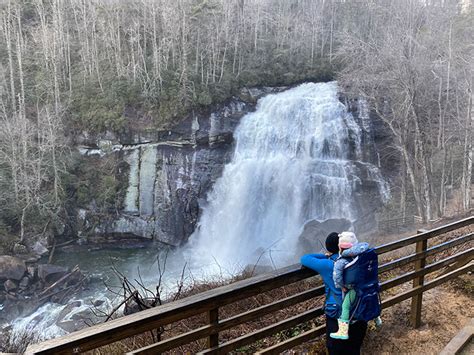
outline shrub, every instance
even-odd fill
[[[118,174],[115,156],[108,156],[103,158],[89,157],[78,157],[78,162],[74,167],[70,176],[67,182],[68,186],[66,187],[71,193],[76,203],[80,207],[87,208],[93,201],[99,212],[104,212],[113,211],[120,206],[123,200],[126,189],[120,182],[116,175]]]

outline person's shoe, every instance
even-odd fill
[[[380,316],[375,319],[375,324],[377,328],[380,328],[381,327],[383,323],[381,318]]]
[[[344,321],[340,319],[338,319],[338,331],[335,333],[330,333],[330,337],[336,339],[346,340],[349,339],[348,330],[349,332],[349,323]]]

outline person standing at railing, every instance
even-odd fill
[[[327,236],[325,244],[327,252],[324,254],[307,254],[301,257],[301,264],[305,267],[309,268],[320,274],[325,285],[325,294],[326,298],[325,303],[326,327],[326,345],[330,355],[358,355],[365,337],[367,328],[367,322],[361,321],[357,321],[351,324],[349,331],[349,340],[332,339],[329,334],[338,331],[338,318],[341,314],[342,300],[343,302],[341,289],[336,288],[333,277],[334,264],[338,257],[339,247],[339,233],[333,232]]]
[[[339,258],[335,261],[333,274],[333,278],[336,288],[341,289],[343,293],[342,310],[340,318],[338,320],[338,331],[330,334],[330,338],[345,340],[349,339],[349,326],[355,311],[363,306],[370,306],[363,308],[369,310],[363,314],[369,318],[362,318],[365,320],[375,318],[376,325],[379,327],[382,323],[380,316],[380,307],[378,291],[378,278],[370,281],[374,292],[367,295],[361,299],[356,290],[356,286],[362,283],[364,287],[358,289],[361,295],[366,290],[370,290],[366,285],[370,275],[362,275],[367,273],[363,269],[364,273],[356,272],[357,279],[348,280],[344,270],[359,264],[359,258],[364,254],[370,255],[369,244],[365,242],[359,242],[356,236],[353,232],[346,231],[339,234]],[[374,265],[377,257],[373,251],[371,255],[374,257],[371,262],[370,268]],[[377,275],[375,270],[375,276]]]

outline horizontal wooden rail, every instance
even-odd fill
[[[398,295],[392,297],[382,302],[382,308],[387,308],[403,301],[423,292],[440,285],[445,282],[453,278],[468,272],[474,270],[474,264],[471,263],[463,267],[442,276],[431,281],[426,283],[422,286],[417,287]]]
[[[378,255],[381,255],[394,250],[402,248],[415,243],[422,240],[426,240],[449,232],[458,229],[468,226],[474,223],[474,217],[472,216],[456,222],[446,225],[418,234],[414,236],[405,238],[400,240],[385,244],[376,248]]]
[[[435,254],[444,251],[448,249],[470,241],[474,240],[474,232],[469,234],[465,235],[432,247],[427,249],[426,252],[412,254],[390,262],[384,264],[379,267],[379,273],[383,273],[394,269],[408,264],[412,262]]]
[[[225,354],[231,351],[252,343],[256,341],[281,331],[311,320],[325,313],[322,307],[316,309],[310,310],[298,315],[279,322],[266,327],[254,332],[245,335],[220,345],[220,346],[205,350],[198,354]]]
[[[154,354],[166,351],[171,349],[202,338],[211,334],[229,329],[238,325],[258,318],[268,314],[296,304],[324,294],[324,286],[319,286],[321,287],[314,288],[266,305],[256,308],[221,321],[215,326],[205,326],[197,329],[146,347],[137,350],[129,353],[130,354]]]
[[[426,266],[422,270],[410,272],[392,279],[386,281],[381,283],[381,290],[384,291],[397,286],[406,282],[413,280],[414,277],[423,276],[438,270],[455,262],[467,258],[472,259],[474,256],[474,248],[471,248],[463,252],[437,262]]]
[[[314,339],[326,333],[326,329],[325,325],[321,325],[308,331],[302,333],[294,337],[292,337],[282,342],[280,342],[274,345],[256,353],[257,354],[279,354],[284,351],[292,348],[303,343]]]
[[[131,352],[131,354],[154,354],[172,349],[207,337],[211,347],[202,353],[226,353],[307,321],[323,314],[323,308],[313,309],[283,320],[259,330],[219,344],[218,339],[219,332],[230,329],[240,324],[256,320],[265,315],[324,294],[324,286],[313,288],[222,320],[218,318],[218,308],[284,286],[315,276],[314,271],[294,265],[281,269],[214,289],[180,300],[101,324],[55,339],[29,346],[26,352],[44,354],[77,353],[89,350],[200,314],[215,314],[214,319],[207,325]],[[436,262],[421,269],[413,271],[386,281],[381,284],[383,291],[448,266],[455,269],[431,281],[384,301],[383,306],[387,307],[419,294],[465,272],[472,270],[472,264],[464,265],[474,254],[473,248]],[[474,224],[474,216],[397,241],[376,248],[379,255],[414,244],[469,225]],[[453,239],[432,247],[426,250],[391,261],[380,266],[379,271],[384,272],[388,271],[473,240],[473,232]],[[267,349],[267,353],[274,353],[280,349],[287,349],[323,332],[324,328],[318,327]]]

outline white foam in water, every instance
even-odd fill
[[[51,303],[47,303],[41,307],[34,313],[26,317],[16,319],[12,325],[11,339],[13,344],[19,344],[24,338],[25,334],[28,334],[33,337],[31,342],[33,343],[67,334],[68,333],[55,324],[64,306]]]
[[[348,160],[351,148],[359,156],[361,130],[352,116],[338,98],[338,87],[336,82],[326,83],[307,83],[281,93],[266,96],[259,101],[255,112],[245,115],[235,133],[236,148],[233,159],[224,169],[222,177],[217,180],[205,207],[197,229],[190,239],[189,254],[194,265],[208,265],[208,273],[227,271],[231,274],[248,265],[262,261],[262,255],[267,254],[266,259],[281,265],[295,260],[296,244],[305,222],[315,219],[345,218],[351,220],[356,218],[352,205],[353,180],[359,180],[356,175],[353,162]],[[371,168],[372,175],[379,170],[375,167]],[[351,138],[356,147],[350,146]],[[385,185],[380,185],[381,189],[385,190]]]
[[[18,318],[11,324],[11,342],[14,344],[19,344],[24,341],[26,336],[30,343],[34,343],[46,340],[68,334],[69,333],[59,325],[69,322],[74,322],[74,315],[78,315],[77,322],[83,325],[95,322],[100,322],[104,319],[97,318],[93,312],[98,315],[103,314],[108,314],[113,307],[112,300],[108,298],[101,292],[97,292],[87,297],[70,299],[68,304],[47,303],[40,307],[33,313],[27,316]],[[97,307],[92,306],[92,300],[100,300],[104,303]],[[86,320],[80,321],[82,312],[90,315]],[[70,308],[70,305],[77,303],[78,304]]]

